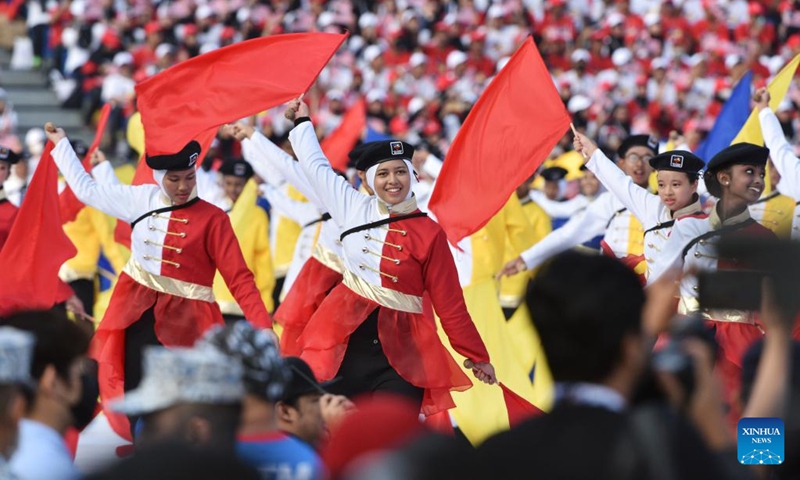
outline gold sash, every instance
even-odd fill
[[[341,274],[345,271],[341,258],[330,250],[317,243],[314,248],[312,256],[321,263],[332,270]]]
[[[145,270],[138,262],[131,258],[122,270],[138,283],[159,292],[165,293],[189,299],[204,301],[211,303],[215,302],[215,299],[212,287],[195,284],[175,279],[160,275],[153,274]]]
[[[355,293],[388,308],[401,311],[418,314],[422,314],[422,297],[413,296],[383,287],[370,284],[347,269],[343,274],[343,283]]]

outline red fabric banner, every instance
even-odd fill
[[[509,424],[512,428],[521,422],[530,418],[544,414],[544,412],[532,404],[524,398],[518,395],[512,391],[502,383],[499,384],[502,390],[509,418]]]
[[[214,131],[220,126],[288,102],[308,90],[324,67],[349,34],[303,33],[270,36],[249,40],[219,49],[180,63],[136,85],[137,104],[141,114],[145,135],[145,150],[150,155],[175,153],[203,132]]]
[[[68,185],[59,196],[59,203],[62,222],[67,223],[75,220],[84,205],[75,195]],[[82,163],[87,172],[91,173],[91,156],[99,147],[111,109],[111,105],[107,103],[102,107],[94,139],[85,156]]]
[[[347,169],[348,159],[348,154],[354,147],[361,136],[366,125],[366,104],[364,99],[359,99],[344,115],[339,126],[321,142],[320,146],[328,159],[331,165],[335,170],[344,171]]]
[[[532,39],[528,38],[483,93],[466,119],[448,152],[429,204],[430,208],[447,234],[449,241],[454,244],[483,227],[505,204],[517,187],[534,173],[569,128],[570,118],[560,98],[549,73]]]
[[[51,156],[53,144],[48,141],[32,179],[8,238],[0,254],[0,270],[3,274],[3,287],[0,291],[0,316],[5,316],[21,310],[48,309],[63,299],[62,283],[58,277],[59,268],[67,260],[76,255],[77,251],[63,230],[59,210],[57,168]]]

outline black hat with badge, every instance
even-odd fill
[[[622,141],[617,151],[617,154],[620,159],[624,158],[630,148],[640,146],[651,149],[656,156],[659,152],[659,145],[657,140],[649,135],[630,135]]]
[[[355,146],[348,154],[348,167],[357,168],[358,166],[358,160],[364,152],[372,143],[362,143]]]
[[[83,159],[86,155],[88,153],[89,147],[85,142],[79,139],[71,140],[70,139],[70,143],[76,155],[79,159]]]
[[[356,169],[363,171],[367,171],[370,167],[386,161],[397,160],[406,160],[411,161],[414,153],[414,147],[406,142],[395,140],[372,142],[364,146],[364,150],[356,162]]]
[[[6,162],[10,164],[15,164],[19,162],[22,157],[18,154],[9,148],[4,146],[0,146],[0,161]]]
[[[540,175],[546,181],[559,181],[563,179],[568,175],[568,171],[562,167],[554,166],[555,167],[550,167],[543,170]]]
[[[219,173],[225,176],[232,176],[245,179],[246,180],[254,176],[254,171],[250,163],[242,159],[236,159],[234,160],[226,161],[219,167]]]
[[[727,147],[718,153],[709,161],[707,169],[709,171],[716,170],[733,164],[756,165],[762,166],[765,165],[769,156],[769,149],[764,147],[745,142],[732,145]]]
[[[192,140],[178,152],[173,154],[160,155],[154,156],[146,155],[146,162],[149,167],[155,170],[185,170],[194,167],[198,161],[201,150],[200,144],[196,141]]]
[[[656,171],[667,170],[682,172],[694,175],[698,173],[704,168],[705,164],[703,160],[691,152],[683,150],[674,150],[662,153],[651,158],[649,162],[651,167]]]

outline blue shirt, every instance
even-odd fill
[[[320,480],[325,478],[323,465],[319,456],[308,444],[292,436],[279,432],[261,435],[251,436],[240,436],[236,448],[238,456],[247,464],[257,468],[263,480]]]

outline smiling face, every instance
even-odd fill
[[[247,179],[231,175],[223,175],[222,182],[223,190],[230,200],[235,203],[240,196],[246,184]]]
[[[748,205],[753,203],[759,199],[765,187],[765,166],[745,165],[737,164],[716,174],[717,178],[722,186],[722,194],[724,198],[736,199],[740,200]]]
[[[696,179],[692,182],[687,174],[682,172],[667,170],[662,170],[657,173],[658,194],[665,206],[674,212],[684,208],[692,203],[696,192],[698,183]]]
[[[583,177],[580,180],[579,184],[581,193],[585,196],[590,197],[596,195],[600,188],[600,183],[599,181],[593,172],[586,170]]]
[[[411,174],[405,161],[401,160],[391,160],[378,164],[374,180],[374,190],[378,197],[389,205],[395,205],[403,202],[406,198],[411,187]]]
[[[194,168],[177,171],[168,171],[165,176],[163,182],[163,186],[164,190],[175,205],[180,205],[188,202],[193,191],[196,185],[196,172]]]
[[[649,164],[649,160],[654,156],[654,152],[649,148],[642,146],[635,146],[628,149],[624,157],[618,161],[618,165],[627,175],[631,177],[634,183],[642,187],[647,188],[649,179],[652,169]]]

